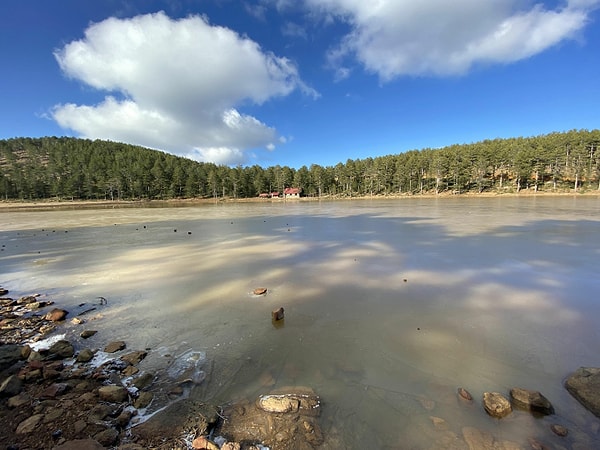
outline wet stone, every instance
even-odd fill
[[[59,340],[51,346],[48,351],[50,355],[54,355],[63,358],[71,358],[74,354],[74,348],[72,344],[68,341],[64,340]]]
[[[132,365],[136,365],[140,363],[147,355],[147,351],[135,351],[122,356],[121,357],[120,359]]]
[[[561,425],[557,424],[552,424],[550,427],[553,433],[561,437],[564,437],[568,435],[568,429],[565,427]]]
[[[483,395],[483,406],[486,411],[490,416],[498,418],[502,418],[506,416],[512,412],[512,408],[510,403],[502,394],[494,392],[485,392]]]
[[[85,330],[80,333],[80,337],[84,338],[82,339],[87,339],[95,335],[98,332],[95,330]]]
[[[109,385],[111,386],[103,386],[99,388],[98,392],[101,400],[113,403],[122,403],[128,399],[128,393],[127,389],[121,386]]]
[[[68,311],[59,308],[55,308],[46,314],[45,319],[54,322],[56,322],[64,320],[68,314]]]
[[[510,392],[510,396],[514,405],[519,408],[536,412],[540,414],[549,415],[554,413],[554,409],[550,401],[539,392],[537,391],[533,391],[520,388],[513,388]]]
[[[107,353],[114,353],[118,351],[122,350],[126,348],[126,343],[123,341],[114,341],[110,343],[103,350]]]
[[[76,359],[77,362],[82,363],[88,362],[93,359],[94,355],[93,351],[88,348],[84,348],[86,349],[81,350],[78,355]]]

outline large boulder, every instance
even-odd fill
[[[598,417],[600,417],[600,368],[588,367],[581,367],[568,377],[564,384],[569,393],[591,412]]]

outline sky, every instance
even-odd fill
[[[0,4],[0,139],[19,137],[71,136],[131,143],[206,162],[232,166],[332,166],[346,161],[498,138],[525,137],[578,129],[598,129],[600,120],[600,0],[529,1],[525,0],[166,0],[3,0]]]

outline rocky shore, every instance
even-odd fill
[[[78,450],[112,448],[127,450],[150,449],[249,449],[310,449],[322,443],[323,437],[318,421],[321,406],[319,396],[309,388],[292,387],[271,392],[253,401],[229,405],[228,410],[216,405],[191,401],[185,395],[191,385],[202,383],[203,373],[196,370],[194,364],[185,364],[178,368],[169,386],[161,385],[161,399],[157,400],[155,385],[158,375],[138,370],[138,364],[147,356],[148,350],[129,349],[124,341],[106,342],[102,348],[90,348],[63,338],[60,330],[68,321],[80,328],[79,341],[85,342],[97,332],[91,327],[97,317],[92,314],[107,305],[104,298],[91,305],[81,304],[79,313],[74,316],[38,295],[29,295],[14,299],[7,296],[8,291],[0,288],[0,430],[0,448],[13,450],[36,449]],[[160,407],[148,415],[149,407],[155,401],[161,401]],[[198,356],[190,354],[184,362]]]
[[[159,375],[141,370],[138,366],[151,349],[130,349],[124,341],[103,342],[98,349],[86,345],[95,335],[102,308],[111,307],[99,296],[94,303],[79,305],[78,311],[69,313],[41,295],[28,295],[13,299],[0,286],[0,448],[10,450],[41,449],[76,450],[111,448],[125,450],[157,449],[264,450],[299,450],[347,448],[344,438],[333,432],[326,436],[321,423],[321,397],[309,387],[292,386],[269,391],[255,399],[249,399],[223,406],[192,400],[185,395],[191,387],[204,382],[204,373],[196,369],[202,357],[198,352],[187,353],[171,381],[157,389]],[[489,432],[465,425],[458,431],[451,428],[446,419],[435,415],[436,401],[428,399],[419,400],[432,421],[423,433],[431,438],[428,450],[455,449],[459,450],[544,449],[593,449],[596,437],[575,438],[549,399],[540,392],[516,387],[507,392],[484,392],[480,405],[466,388],[460,387],[455,392],[456,401],[463,408],[478,407],[500,423],[510,419],[515,409],[532,417],[550,417],[546,435],[530,437],[526,442],[498,439]],[[600,368],[579,368],[565,380],[565,389],[595,416],[600,417]],[[77,331],[77,339],[67,339],[62,331],[68,324]]]

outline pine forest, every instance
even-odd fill
[[[192,198],[236,199],[275,196],[290,187],[297,188],[306,197],[345,197],[386,195],[516,193],[523,191],[566,192],[600,191],[600,130],[573,130],[568,132],[529,137],[487,140],[475,143],[453,145],[437,149],[428,148],[384,156],[340,162],[334,166],[321,166],[315,163],[308,167],[293,168],[278,165],[265,168],[257,165],[231,167],[199,162],[159,151],[116,142],[65,137],[19,138],[0,140],[0,198],[7,200],[142,200]]]

